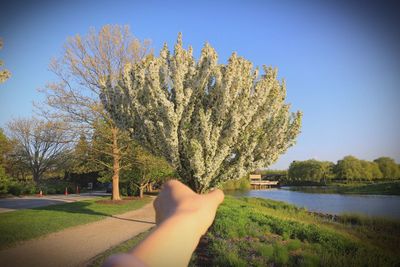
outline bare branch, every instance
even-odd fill
[[[41,121],[33,118],[31,119],[19,119],[13,120],[8,123],[8,128],[12,138],[17,143],[13,153],[24,162],[30,168],[35,182],[39,182],[44,172],[58,165],[65,154],[71,150],[68,134],[63,129],[62,122],[49,122]]]

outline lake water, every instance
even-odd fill
[[[400,219],[400,196],[378,195],[352,195],[330,194],[307,193],[295,191],[291,191],[287,189],[269,189],[267,190],[254,190],[243,192],[234,192],[233,195],[235,196],[258,197],[282,201],[293,204],[300,207],[303,207],[310,211],[333,214],[350,213],[356,213],[364,215],[373,216],[386,217]]]

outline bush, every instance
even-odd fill
[[[24,189],[23,185],[17,182],[14,182],[10,184],[8,191],[9,193],[16,196],[20,196],[23,193]]]
[[[28,182],[23,184],[23,194],[32,195],[32,194],[36,194],[38,191],[36,187],[35,183],[31,182]]]
[[[9,185],[10,183],[9,178],[6,174],[4,169],[1,165],[0,168],[0,194],[7,194]]]
[[[259,244],[256,246],[256,250],[260,255],[261,256],[267,259],[272,259],[274,251],[273,246],[270,244],[257,243]]]
[[[139,194],[139,188],[132,183],[130,183],[127,188],[128,196],[138,196]]]
[[[310,267],[319,266],[319,261],[318,256],[310,253],[304,253],[299,263],[300,263],[299,266]]]
[[[248,190],[252,187],[251,186],[249,179],[247,177],[243,177],[239,179],[226,181],[226,182],[222,184],[222,189],[225,190]]]
[[[120,187],[119,191],[121,196],[128,196],[128,191],[126,187]]]
[[[57,192],[55,188],[46,188],[46,187],[42,189],[42,193],[46,195],[49,194],[57,194]]]
[[[35,184],[32,182],[8,181],[10,180],[8,180],[6,185],[7,190],[5,193],[8,193],[17,196],[24,194],[30,195],[31,194],[35,194],[37,191]],[[2,183],[1,187],[3,185],[3,189],[4,189],[4,185]],[[3,194],[4,192],[4,191],[2,192]]]
[[[287,247],[289,251],[296,250],[300,248],[301,248],[302,244],[303,243],[299,240],[297,239],[293,239],[295,240],[292,240],[289,242]]]
[[[239,189],[242,190],[249,190],[251,189],[251,185],[249,179],[248,180],[245,176],[243,179],[242,177],[239,181],[238,179],[239,187]]]
[[[37,191],[42,190],[43,194],[61,194],[65,193],[65,188],[67,188],[69,193],[71,193],[75,192],[76,188],[74,187],[68,182],[64,180],[53,178],[54,179],[50,179],[42,180],[38,186],[38,187]]]
[[[279,244],[275,244],[273,254],[273,259],[274,261],[278,266],[282,266],[287,264],[289,260],[289,254],[287,248]]]

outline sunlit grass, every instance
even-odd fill
[[[150,198],[146,197],[147,198],[134,200],[121,204],[103,204],[97,203],[98,199],[75,202],[24,210],[9,212],[0,214],[0,248],[10,246],[20,241],[31,239],[64,229],[70,227],[88,223],[103,219],[109,216],[126,212],[139,208],[150,202]]]
[[[400,258],[397,252],[400,239],[400,222],[386,219],[366,217],[349,214],[338,217],[333,221],[308,212],[303,208],[281,202],[256,198],[246,198],[236,199],[227,195],[225,200],[218,210],[216,218],[212,226],[202,240],[203,244],[198,247],[197,251],[193,255],[189,266],[397,266],[400,262]],[[102,262],[111,254],[128,252],[149,233],[145,233],[134,238],[99,255],[90,266],[101,266]]]
[[[227,197],[218,211],[216,220],[206,236],[208,246],[209,260],[208,265],[217,266],[392,266],[400,263],[399,257],[396,253],[400,236],[400,223],[395,221],[367,218],[351,219],[350,215],[337,221],[328,221],[321,217],[310,214],[304,209],[280,202],[269,200],[251,198],[239,199]],[[197,262],[200,266],[205,263]],[[352,223],[354,219],[359,223]],[[196,261],[192,264],[196,266]]]

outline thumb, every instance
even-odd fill
[[[216,189],[206,194],[207,198],[211,201],[217,206],[218,206],[222,203],[224,199],[224,195],[223,191],[219,189]]]

